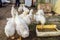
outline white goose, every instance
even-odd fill
[[[36,14],[35,13],[34,18],[38,24],[40,22],[43,26],[45,24],[46,20],[44,16],[44,14],[43,10],[38,10]]]
[[[24,20],[20,17],[19,16],[17,11],[15,11],[16,13],[15,21],[16,25],[16,30],[18,34],[19,35],[23,37],[24,38],[28,37],[29,35],[29,29]]]
[[[10,36],[13,36],[15,32],[15,25],[14,16],[12,15],[12,18],[8,18],[7,20],[8,20],[6,25],[5,26],[5,33],[7,37],[11,37],[13,39],[15,38]],[[12,5],[12,7],[11,11],[12,9],[11,14],[12,14],[14,9],[13,10],[14,7]]]

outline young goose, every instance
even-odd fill
[[[15,10],[16,15],[15,20],[16,26],[16,30],[18,34],[19,35],[23,37],[24,38],[28,37],[29,35],[29,29],[24,20],[20,17],[19,16],[17,11]]]
[[[11,10],[12,18],[8,18],[7,20],[7,24],[5,26],[5,30],[4,28],[5,32],[5,33],[8,38],[11,37],[11,39],[14,39],[13,34],[14,36],[15,30],[15,24],[13,12],[14,11],[14,7],[13,5]]]

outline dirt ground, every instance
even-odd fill
[[[11,9],[11,5],[10,4],[5,7],[0,8],[0,40],[7,40],[7,38],[4,32],[4,28],[6,24],[7,20],[6,22],[6,18],[11,17],[10,11]],[[60,40],[60,36],[54,37],[37,37],[35,31],[34,27],[33,30],[30,31],[30,36],[27,38],[22,38],[22,40]],[[11,40],[10,38],[9,40]],[[15,38],[14,40],[16,40]]]

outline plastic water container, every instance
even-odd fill
[[[32,3],[32,0],[25,0],[25,5],[29,7],[31,7]]]

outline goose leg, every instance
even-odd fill
[[[16,40],[21,40],[21,37],[20,37]]]
[[[13,37],[12,35],[11,39],[15,39],[14,35]]]

